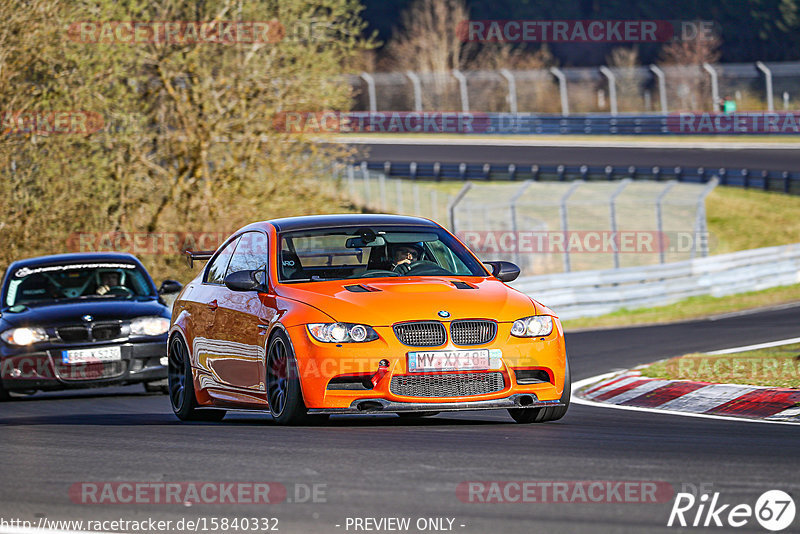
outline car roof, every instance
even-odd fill
[[[89,261],[95,262],[100,261],[129,261],[141,266],[141,262],[136,257],[131,254],[126,253],[104,252],[97,252],[95,253],[72,253],[43,256],[18,260],[11,264],[14,267],[33,266],[53,264],[65,264]]]
[[[424,218],[406,216],[382,214],[335,214],[333,215],[322,215],[291,217],[271,220],[266,222],[273,225],[278,232],[284,231],[305,230],[344,226],[369,226],[373,225],[384,226],[392,225],[399,226],[420,226],[440,228],[435,222]]]

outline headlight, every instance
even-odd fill
[[[7,343],[11,345],[24,346],[30,345],[38,342],[47,341],[49,337],[44,329],[36,327],[21,327],[7,330],[0,334],[0,338]]]
[[[332,343],[366,342],[378,339],[377,333],[369,326],[359,324],[343,323],[319,323],[306,325],[313,338],[321,342]]]
[[[551,316],[535,316],[519,319],[514,322],[511,330],[511,334],[516,337],[541,337],[549,335],[553,329],[553,321]]]
[[[142,317],[132,320],[130,328],[131,335],[156,336],[166,333],[169,329],[170,325],[170,321],[168,319],[161,317]]]

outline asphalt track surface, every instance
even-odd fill
[[[535,146],[503,145],[499,143],[485,146],[477,145],[438,144],[433,140],[423,144],[396,142],[389,144],[359,144],[357,160],[404,162],[477,163],[529,165],[552,165],[627,166],[631,165],[647,167],[658,166],[669,168],[680,166],[687,168],[694,167],[763,170],[800,172],[800,148],[694,148],[690,146],[681,148],[566,146]]]
[[[625,411],[573,404],[564,420],[542,425],[516,425],[505,412],[474,412],[411,422],[393,416],[335,417],[325,427],[276,427],[265,414],[230,413],[222,423],[179,423],[170,411],[167,396],[141,394],[139,387],[39,395],[3,404],[0,410],[0,519],[166,519],[226,517],[277,517],[279,532],[318,533],[355,532],[344,528],[348,517],[412,517],[454,517],[454,531],[468,533],[658,532],[676,530],[665,527],[673,501],[656,504],[484,504],[460,502],[454,490],[461,481],[537,480],[634,480],[667,481],[678,491],[685,485],[705,486],[721,493],[721,502],[754,504],[758,494],[778,488],[800,498],[798,427]],[[799,306],[674,325],[578,332],[566,336],[574,380],[690,351],[709,350],[797,337]],[[69,486],[80,481],[155,482],[196,481],[271,481],[284,483],[291,499],[296,484],[325,484],[324,502],[256,505],[75,505],[68,496]],[[748,527],[737,531],[766,532],[752,519]]]

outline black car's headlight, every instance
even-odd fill
[[[5,331],[0,334],[0,338],[7,343],[11,345],[22,346],[27,346],[35,343],[49,340],[49,337],[44,329],[37,327],[21,327],[17,328],[13,328]]]
[[[511,335],[517,337],[543,337],[549,335],[553,329],[553,320],[551,316],[543,315],[541,316],[533,316],[515,320],[512,326]]]
[[[170,326],[170,320],[159,316],[154,316],[150,317],[141,317],[131,320],[130,331],[131,335],[152,336],[162,335],[168,331]]]
[[[360,324],[344,323],[316,323],[307,325],[309,332],[313,338],[321,342],[332,343],[339,343],[364,342],[376,340],[379,337],[372,327]]]

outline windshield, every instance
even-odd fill
[[[462,245],[448,233],[438,228],[424,227],[344,227],[281,233],[280,241],[281,247],[278,260],[279,282],[302,282],[345,279],[414,276],[487,276],[486,271]]]
[[[8,307],[19,305],[38,305],[68,299],[128,299],[153,295],[152,288],[145,273],[134,263],[90,263],[82,263],[23,267],[10,274],[10,279],[3,302]]]

